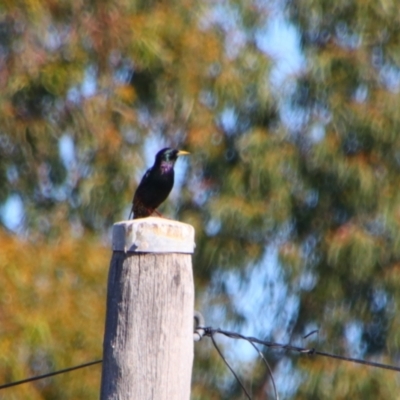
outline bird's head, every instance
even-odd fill
[[[156,160],[155,164],[158,165],[162,164],[164,162],[171,163],[175,163],[176,159],[177,160],[178,156],[181,156],[190,154],[189,152],[181,150],[178,150],[170,148],[164,148],[158,152],[156,156]]]

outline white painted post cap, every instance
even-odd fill
[[[184,253],[191,254],[194,252],[195,244],[194,237],[195,233],[194,228],[190,225],[176,221],[158,217],[149,217],[140,219],[117,222],[113,226],[112,245],[113,251],[154,253]]]

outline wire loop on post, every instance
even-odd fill
[[[194,335],[194,341],[197,342],[201,340],[205,334],[205,329],[204,324],[205,326],[205,320],[202,314],[196,310],[195,309],[194,314],[195,325],[193,337]]]

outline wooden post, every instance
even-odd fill
[[[192,226],[167,219],[150,217],[115,224],[113,228],[113,253],[109,272],[101,388],[101,400],[182,400],[189,400],[193,357],[193,332],[194,290],[192,272],[191,255],[194,250],[194,230]]]

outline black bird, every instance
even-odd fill
[[[174,181],[174,165],[179,155],[188,155],[190,152],[168,148],[164,148],[157,153],[154,164],[144,175],[134,195],[131,212],[129,218],[133,215],[133,219],[147,217],[151,215],[161,203],[165,201],[173,187]]]

